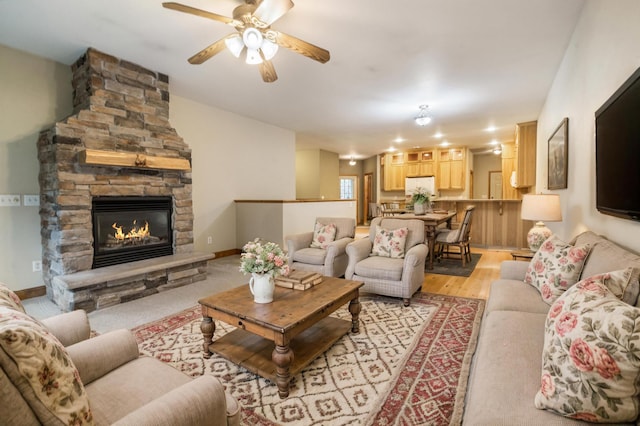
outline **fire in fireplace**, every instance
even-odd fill
[[[172,210],[172,197],[95,197],[92,203],[94,250],[93,268],[95,268],[173,254]]]

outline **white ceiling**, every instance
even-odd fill
[[[433,146],[442,141],[433,135],[439,131],[449,143],[484,149],[493,138],[503,143],[513,139],[514,123],[537,119],[585,0],[294,0],[295,7],[271,26],[331,51],[331,60],[324,65],[282,48],[272,62],[280,79],[273,83],[263,83],[256,66],[249,66],[225,50],[202,65],[189,65],[187,58],[235,29],[214,21],[165,9],[158,0],[0,0],[0,43],[70,65],[90,47],[169,75],[172,93],[297,132],[298,147],[317,147],[339,153],[342,158],[365,158],[393,147]],[[184,4],[229,16],[241,0],[180,0]],[[412,122],[421,104],[428,104],[434,121],[423,128]],[[392,141],[399,136],[407,140],[399,144]],[[494,134],[485,130],[489,125],[497,128]]]

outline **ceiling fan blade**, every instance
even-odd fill
[[[322,63],[326,63],[330,58],[330,52],[324,49],[297,38],[275,30],[268,31],[275,34],[275,41],[279,46],[290,49],[305,56]]]
[[[226,48],[225,41],[226,37],[215,42],[199,52],[194,55],[188,59],[188,62],[192,64],[201,64],[212,57],[220,52]]]
[[[261,55],[263,58],[263,62],[259,64],[259,70],[261,74],[263,81],[268,83],[276,81],[278,77],[272,62],[264,59],[264,56],[261,51]]]
[[[262,1],[253,13],[253,16],[268,26],[277,20],[290,10],[295,4],[290,0],[262,0]]]
[[[199,9],[189,6],[174,2],[165,2],[161,4],[165,7],[165,8],[190,14],[210,19],[234,26],[234,27],[242,25],[242,22],[232,18],[210,12]]]

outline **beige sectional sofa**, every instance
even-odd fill
[[[558,415],[549,411],[538,409],[534,406],[534,399],[541,386],[542,357],[545,334],[545,321],[551,305],[544,302],[538,289],[524,282],[525,275],[529,262],[521,261],[505,261],[501,267],[501,278],[492,283],[469,379],[462,425],[567,425],[585,423]],[[591,249],[580,275],[580,279],[633,266],[640,268],[640,256],[623,249],[605,238],[588,231],[571,241],[572,245],[591,244]]]

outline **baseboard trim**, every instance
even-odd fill
[[[243,252],[239,249],[229,249],[231,250],[226,250],[217,252],[213,252],[216,257],[216,258],[220,258],[234,255],[238,255],[242,253]]]
[[[46,286],[40,286],[21,290],[16,290],[15,293],[21,300],[23,300],[31,298],[38,297],[46,295]]]

